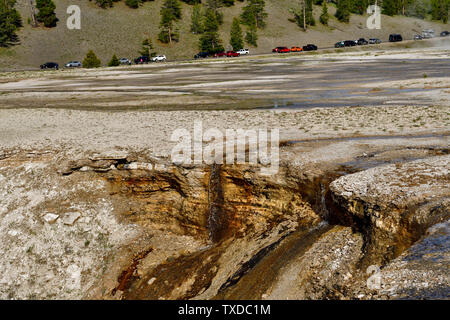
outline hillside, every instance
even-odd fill
[[[67,0],[55,0],[57,16],[60,20],[56,28],[31,28],[27,21],[30,15],[29,1],[19,0],[16,7],[20,11],[24,24],[19,33],[21,44],[8,49],[0,48],[0,69],[4,70],[30,68],[35,68],[45,61],[54,61],[62,64],[71,60],[82,60],[88,50],[93,49],[105,65],[114,53],[121,57],[133,58],[138,55],[140,44],[145,37],[153,37],[157,52],[166,54],[169,60],[191,58],[198,50],[198,36],[189,33],[192,7],[183,3],[183,19],[178,25],[180,29],[180,42],[170,46],[161,44],[156,41],[160,19],[159,12],[163,0],[147,2],[139,9],[131,9],[121,2],[115,4],[114,8],[102,9],[87,0],[80,1],[82,25],[80,30],[68,30],[66,26],[66,8],[74,2]],[[268,27],[259,32],[258,48],[251,48],[251,53],[267,53],[275,46],[283,45],[290,46],[314,43],[321,47],[330,47],[338,40],[377,37],[385,41],[391,32],[402,33],[405,38],[412,38],[413,34],[427,28],[433,28],[437,32],[448,29],[448,25],[411,18],[382,16],[382,30],[370,30],[366,28],[366,17],[353,15],[349,24],[339,23],[333,16],[330,20],[328,28],[319,24],[305,32],[287,19],[292,17],[287,10],[297,4],[298,0],[267,0]],[[240,14],[243,4],[237,1],[235,6],[222,9],[224,16],[224,23],[221,27],[221,36],[227,48],[232,19]],[[320,7],[315,7],[315,14],[317,21],[320,14]],[[329,5],[330,16],[334,14],[335,8]]]

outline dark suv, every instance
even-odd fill
[[[356,44],[354,40],[346,40],[345,39],[344,44],[345,47],[356,46]]]
[[[52,62],[48,62],[46,63],[45,63],[41,65],[40,66],[41,69],[53,69],[57,70],[59,69],[59,65],[56,63]]]
[[[304,46],[303,47],[303,51],[313,51],[318,49],[316,45],[312,44],[308,44]]]
[[[389,37],[389,42],[399,42],[403,41],[403,39],[401,35],[399,34],[391,34]]]
[[[361,39],[358,39],[357,44],[360,45],[367,45],[368,43],[368,41],[363,38],[359,38]]]
[[[142,56],[140,57],[139,57],[135,59],[134,60],[135,64],[145,64],[143,63],[148,64],[150,60],[151,59],[147,56]]]
[[[194,57],[194,59],[206,58],[210,55],[209,54],[208,52],[201,52],[197,54]]]

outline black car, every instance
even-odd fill
[[[403,39],[401,35],[399,34],[391,34],[389,37],[389,42],[399,42],[403,41]]]
[[[345,47],[356,46],[356,42],[353,40],[346,40],[345,42],[344,40],[344,45]]]
[[[368,41],[363,38],[359,38],[361,39],[358,39],[357,44],[360,45],[367,45],[368,43]]]
[[[313,51],[318,49],[318,47],[316,45],[312,44],[308,44],[304,46],[303,47],[303,51]]]
[[[145,64],[143,63],[148,64],[150,60],[151,59],[147,56],[142,56],[140,57],[139,57],[135,59],[134,60],[135,64]]]
[[[194,57],[194,59],[207,58],[209,55],[209,53],[205,52],[201,52],[197,54]]]
[[[40,66],[41,69],[53,69],[57,70],[59,69],[59,65],[56,63],[52,62],[48,62],[46,63],[45,63],[41,65]]]
[[[448,31],[444,31],[440,33],[440,35],[441,37],[445,37],[450,35],[450,32]]]

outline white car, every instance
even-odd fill
[[[81,67],[82,65],[83,64],[79,61],[72,61],[68,63],[64,66],[68,68],[77,67]]]
[[[130,60],[127,58],[123,58],[119,59],[120,64],[125,65],[130,65],[132,64]]]
[[[239,53],[241,55],[248,55],[249,53],[249,49],[241,49],[236,52]]]
[[[159,55],[152,58],[153,63],[154,62],[165,62],[166,60],[166,56],[164,55]]]

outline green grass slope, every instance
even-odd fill
[[[31,28],[27,21],[30,16],[29,0],[19,0],[17,7],[23,18],[24,26],[19,33],[21,44],[8,49],[0,48],[0,69],[7,70],[30,68],[37,68],[42,62],[53,61],[62,64],[72,60],[82,60],[89,49],[93,49],[104,65],[115,54],[120,57],[133,58],[137,56],[142,40],[146,37],[153,38],[157,52],[165,55],[171,60],[190,58],[198,51],[198,35],[194,35],[189,32],[192,7],[183,3],[183,20],[177,25],[180,29],[180,42],[170,45],[165,45],[156,41],[160,18],[159,13],[163,0],[148,1],[139,9],[131,9],[121,2],[115,4],[114,8],[104,9],[98,8],[94,3],[87,0],[77,1],[81,9],[81,30],[68,30],[66,26],[67,15],[66,10],[74,1],[64,0],[55,0],[57,16],[60,20],[56,28]],[[252,53],[269,53],[273,47],[283,45],[290,46],[314,43],[321,47],[329,47],[339,40],[376,37],[386,41],[391,32],[401,33],[407,38],[412,38],[413,34],[427,28],[433,28],[437,32],[449,29],[448,25],[411,18],[382,16],[382,30],[370,30],[366,28],[366,16],[353,15],[349,24],[339,23],[333,16],[330,20],[329,26],[322,26],[318,21],[321,7],[314,8],[318,25],[304,32],[294,23],[288,20],[293,17],[288,10],[298,4],[298,0],[267,0],[268,26],[259,32],[258,48],[250,48]],[[229,47],[229,34],[233,18],[240,15],[244,3],[236,2],[235,6],[222,9],[224,14],[224,23],[221,27],[220,33],[226,48]],[[329,10],[331,16],[336,9],[330,5]]]

